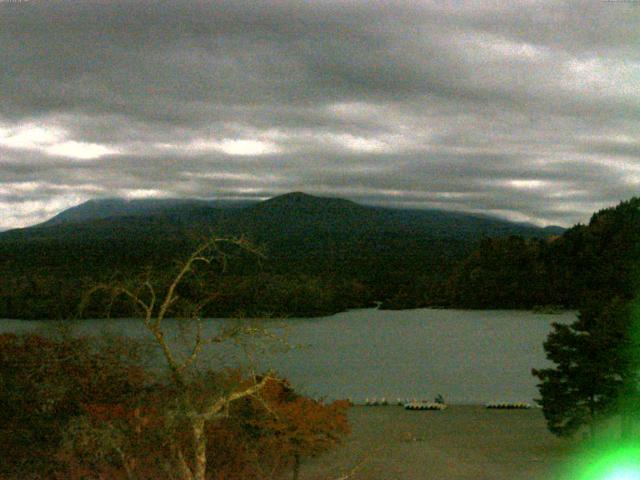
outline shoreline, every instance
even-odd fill
[[[419,310],[423,310],[475,312],[502,312],[529,313],[538,315],[551,316],[561,315],[571,313],[577,313],[579,310],[570,308],[564,309],[555,309],[551,311],[539,310],[531,308],[479,308],[447,306],[423,306],[411,308],[385,308],[380,305],[374,306],[358,307],[341,310],[324,314],[310,315],[291,315],[238,318],[232,317],[205,317],[200,320],[244,320],[251,321],[256,320],[265,321],[306,320],[322,319],[329,318],[345,313],[357,311],[400,312],[406,312]],[[62,323],[71,322],[94,321],[129,320],[141,320],[141,317],[93,317],[89,318],[73,318],[65,319],[43,318],[38,319],[28,318],[0,318],[0,321],[33,322],[57,322]]]

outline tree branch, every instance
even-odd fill
[[[199,415],[205,418],[205,420],[209,420],[215,417],[231,403],[238,400],[255,394],[265,387],[265,386],[270,380],[279,381],[275,376],[267,375],[260,380],[261,381],[241,391],[235,392],[217,400],[203,413]]]

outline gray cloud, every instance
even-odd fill
[[[99,1],[35,0],[0,4],[0,229],[35,223],[71,205],[96,196],[263,197],[294,190],[337,195],[368,203],[485,212],[519,220],[567,225],[589,219],[590,212],[634,195],[640,183],[640,50],[640,8],[632,2],[488,2],[326,1]]]

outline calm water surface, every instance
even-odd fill
[[[286,336],[289,344],[296,346],[287,352],[263,353],[258,356],[261,368],[273,368],[291,380],[297,389],[309,395],[331,399],[348,397],[360,402],[367,398],[431,399],[441,393],[450,403],[483,403],[493,401],[530,401],[537,396],[536,379],[530,375],[531,368],[548,366],[542,346],[553,322],[568,323],[575,319],[575,313],[569,312],[557,315],[547,315],[518,311],[477,311],[424,309],[397,311],[364,309],[345,312],[328,317],[264,322],[274,334]],[[139,321],[133,320],[88,320],[77,323],[76,330],[80,333],[112,333],[144,338],[149,337]],[[0,320],[0,331],[24,332],[36,330],[51,331],[51,323]],[[239,360],[238,349],[214,347],[216,355],[202,359],[210,365],[233,364]],[[205,331],[213,334],[221,320],[205,320]],[[167,326],[175,332],[179,330],[176,322],[169,322]]]

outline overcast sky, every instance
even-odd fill
[[[591,212],[638,194],[640,183],[640,1],[433,1],[220,1],[174,0],[166,1],[0,0],[0,229],[34,224],[87,199],[101,197],[265,198],[292,190],[339,197],[370,204],[483,212],[515,220],[566,226],[588,220]]]

